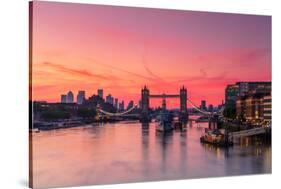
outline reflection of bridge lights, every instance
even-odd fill
[[[131,112],[131,111],[137,107],[137,105],[133,105],[131,108],[123,112],[112,113],[110,112],[105,111],[100,108],[101,109],[97,109],[98,111],[104,114],[109,117],[110,116],[121,116]]]
[[[221,153],[220,148],[216,148],[216,154],[217,158],[221,159]]]
[[[261,148],[257,148],[255,154],[256,156],[260,156],[262,153],[262,149]]]
[[[248,147],[249,143],[249,138],[246,138],[246,147]]]

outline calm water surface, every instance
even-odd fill
[[[255,143],[249,138],[242,139],[235,144],[232,148],[225,149],[199,143],[199,137],[204,133],[205,124],[189,126],[186,132],[174,131],[168,135],[159,134],[155,130],[155,123],[150,123],[148,128],[138,122],[121,122],[96,126],[88,125],[81,127],[33,133],[33,145],[34,187],[39,188],[67,186],[132,182],[173,179],[180,179],[252,174],[271,173],[271,146],[259,143]]]

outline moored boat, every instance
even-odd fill
[[[227,135],[219,130],[207,130],[204,135],[200,137],[200,142],[202,143],[206,143],[218,146],[223,146],[225,147],[234,145],[233,144],[233,142],[228,140]]]
[[[156,130],[161,132],[165,132],[172,131],[173,129],[172,124],[172,120],[170,116],[169,112],[168,112],[164,110],[163,109],[159,115],[158,120],[156,127]]]

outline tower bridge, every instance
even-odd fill
[[[175,99],[173,98],[179,99],[180,103],[179,120],[182,122],[186,122],[190,119],[187,117],[189,117],[187,109],[187,102],[194,108],[199,112],[204,115],[206,115],[211,119],[215,115],[219,115],[222,114],[223,109],[222,109],[217,112],[209,112],[201,109],[194,104],[187,96],[187,90],[183,85],[180,89],[178,94],[168,94],[164,93],[160,94],[150,94],[150,90],[145,85],[141,90],[141,95],[140,112],[138,117],[140,117],[141,121],[149,121],[150,111],[149,113],[150,107],[150,99],[159,98],[163,99],[162,103],[162,107],[166,109],[166,99],[170,98]],[[128,116],[132,115],[132,111],[139,106],[135,105],[129,109],[122,112],[120,112],[114,113],[105,111],[98,107],[97,109],[100,114],[109,116],[122,117]],[[136,113],[133,115],[136,116]]]
[[[162,104],[162,108],[166,108],[166,98],[177,98],[180,102],[179,121],[185,123],[188,121],[196,121],[189,118],[187,107],[187,102],[195,109],[202,114],[208,116],[209,128],[212,129],[216,129],[219,118],[223,113],[224,107],[216,112],[209,112],[201,109],[194,104],[187,96],[187,89],[183,86],[179,89],[179,94],[168,94],[164,93],[160,94],[151,94],[148,88],[145,85],[141,92],[140,113],[132,113],[133,110],[138,107],[138,105],[134,105],[130,108],[122,112],[113,113],[102,110],[99,106],[97,109],[98,112],[103,115],[118,117],[138,117],[142,121],[147,123],[149,121],[150,99],[153,98],[159,98],[163,99]],[[251,136],[268,132],[268,128],[255,128],[253,129],[236,132],[229,133],[229,140],[233,140],[233,138],[237,138],[243,136]]]
[[[180,100],[180,111],[179,120],[183,122],[187,122],[188,118],[187,105],[187,90],[184,86],[181,88],[180,89],[179,94],[164,94],[166,93],[160,94],[150,94],[150,92],[146,85],[141,91],[141,119],[145,121],[145,120],[149,120],[149,111],[150,105],[149,107],[150,102],[150,98],[162,98],[163,100],[163,104],[165,104],[166,99],[169,98],[179,98]]]

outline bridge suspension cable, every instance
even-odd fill
[[[205,114],[210,115],[213,113],[202,110],[196,106],[193,102],[188,99],[187,100],[195,109],[201,113]]]
[[[195,105],[190,99],[187,99],[188,102],[198,111],[203,114],[208,115],[217,114],[221,114],[223,111],[224,107],[223,107],[219,110],[216,112],[210,112],[202,110]]]
[[[216,112],[221,115],[223,112],[225,107],[223,105],[221,109]]]
[[[135,105],[133,106],[129,109],[125,111],[121,112],[114,113],[105,111],[100,108],[96,109],[100,112],[107,115],[112,116],[121,116],[131,112],[131,111],[137,107],[137,105]],[[190,99],[187,99],[187,100],[192,106],[194,108],[199,112],[206,115],[210,115],[208,116],[215,114],[221,114],[223,111],[224,107],[223,107],[219,110],[216,112],[210,112],[202,110],[195,105]]]
[[[112,116],[121,116],[130,112],[135,108],[138,106],[136,105],[133,106],[129,109],[125,111],[121,112],[113,113],[102,110],[101,108],[97,109],[98,111],[107,115]]]

